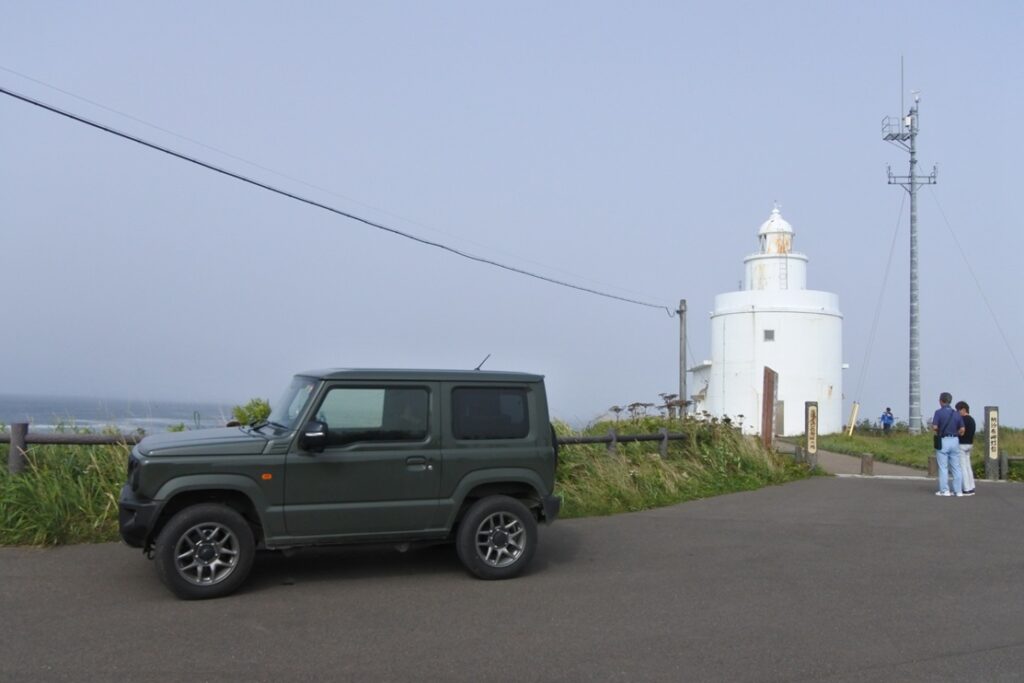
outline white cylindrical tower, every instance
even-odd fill
[[[776,207],[759,232],[760,251],[745,259],[744,290],[717,295],[711,321],[711,366],[705,405],[711,414],[742,421],[744,433],[756,433],[760,430],[764,367],[768,366],[778,373],[778,398],[783,417],[783,435],[803,434],[805,401],[817,401],[819,408],[819,433],[839,432],[842,427],[842,319],[836,294],[806,289],[808,259],[805,255],[791,252],[795,232]]]

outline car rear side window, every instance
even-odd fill
[[[452,391],[453,435],[458,439],[512,439],[525,438],[530,431],[527,390],[521,387],[458,387]]]

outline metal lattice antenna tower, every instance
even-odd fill
[[[909,152],[909,176],[899,176],[892,174],[891,165],[888,169],[888,183],[902,186],[910,194],[910,333],[909,356],[910,369],[909,376],[909,430],[913,435],[921,432],[920,366],[918,260],[917,197],[919,187],[936,183],[937,167],[933,167],[931,175],[921,176],[916,173],[916,138],[918,131],[918,116],[919,94],[914,93],[914,102],[907,115],[898,119],[887,117],[882,122],[883,139],[899,146]]]

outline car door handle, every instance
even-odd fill
[[[434,469],[433,464],[428,464],[427,458],[423,456],[412,456],[407,458],[406,462],[407,464],[407,469],[414,471],[431,471]]]

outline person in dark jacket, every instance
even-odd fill
[[[955,406],[964,423],[964,430],[959,436],[959,440],[961,456],[961,467],[963,474],[963,495],[968,496],[975,495],[975,483],[971,461],[971,454],[976,427],[975,421],[969,413],[969,405],[963,401],[958,401]]]

